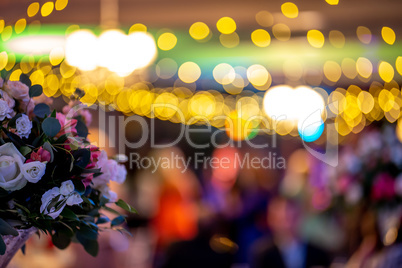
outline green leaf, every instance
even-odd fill
[[[43,149],[49,152],[51,156],[50,161],[51,162],[53,162],[54,158],[54,154],[52,145],[48,142],[46,141],[43,145]]]
[[[88,129],[84,122],[80,121],[82,120],[77,120],[76,128],[78,136],[81,137],[86,138],[88,135]]]
[[[0,255],[4,255],[6,251],[6,246],[2,237],[1,235],[0,238]]]
[[[61,130],[61,126],[59,122],[56,118],[51,117],[47,117],[42,123],[42,128],[45,134],[49,137],[53,137],[57,135],[60,131]]]
[[[138,212],[131,206],[127,203],[121,199],[119,199],[115,204],[121,208],[131,213],[135,213],[138,214]]]
[[[124,216],[121,215],[117,217],[111,221],[111,225],[112,227],[115,226],[120,225],[126,221]]]
[[[52,241],[55,246],[60,249],[64,249],[68,247],[71,242],[71,238],[65,234],[60,232],[56,232],[53,236],[52,234]]]
[[[43,92],[42,86],[38,84],[31,86],[29,90],[29,96],[30,98],[40,96]]]
[[[78,241],[82,244],[84,248],[91,256],[95,257],[98,255],[99,249],[99,245],[97,241],[95,240],[91,240],[87,239],[84,237],[79,233],[77,233],[76,237]]]
[[[9,129],[10,128],[16,128],[16,120],[21,117],[23,116],[21,115],[23,114],[19,113],[17,114],[12,118],[10,120],[7,125]]]
[[[109,207],[105,206],[102,208],[108,211],[117,215],[119,215],[121,214],[117,211]]]
[[[97,240],[98,236],[98,231],[93,229],[89,226],[85,224],[81,224],[80,226],[80,230],[76,233],[78,233],[87,239],[92,240]]]
[[[33,111],[35,115],[41,118],[45,118],[45,117],[50,115],[51,113],[50,108],[47,104],[43,103],[40,103],[35,106]]]
[[[66,207],[65,207],[60,215],[64,217],[65,218],[69,219],[73,219],[78,220],[78,218],[74,212],[70,209]]]
[[[29,87],[31,87],[31,81],[27,75],[22,73],[20,76],[19,81],[23,83]]]
[[[77,180],[72,180],[73,183],[75,187],[75,191],[79,193],[81,195],[85,193],[86,188],[84,184],[83,184],[81,180],[75,179]],[[83,198],[85,198],[84,196]]]
[[[8,235],[17,236],[19,235],[17,231],[9,224],[7,222],[0,218],[0,234],[3,235]]]
[[[27,146],[21,146],[19,149],[19,150],[23,156],[25,156],[31,152],[32,152],[32,149]]]
[[[101,217],[97,220],[96,224],[101,224],[105,223],[110,222],[110,219],[107,217]]]

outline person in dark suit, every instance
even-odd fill
[[[328,254],[323,250],[301,239],[298,235],[298,229],[300,217],[300,207],[295,201],[282,197],[277,197],[270,201],[268,206],[267,217],[268,225],[272,234],[269,238],[265,238],[257,241],[253,247],[253,260],[251,266],[253,268],[292,268],[329,267],[330,261]]]

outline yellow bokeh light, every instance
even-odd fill
[[[194,25],[193,23],[189,29],[189,32],[190,36],[196,40],[201,40],[205,38],[209,35],[210,31],[209,27],[204,23],[202,22],[195,22]]]
[[[361,91],[358,96],[358,104],[361,111],[365,114],[366,114],[370,113],[374,106],[375,102],[373,97],[369,92],[365,91]]]
[[[237,33],[235,32],[234,32],[230,34],[221,34],[219,38],[220,39],[220,43],[225,47],[229,48],[233,48],[239,45],[240,39]]]
[[[188,108],[192,115],[194,116],[198,116],[210,118],[214,115],[216,108],[216,102],[215,98],[211,93],[207,92],[199,92],[194,95],[190,100],[188,104]]]
[[[55,9],[58,11],[60,11],[64,9],[68,4],[68,0],[56,0],[55,5]]]
[[[50,63],[54,66],[59,65],[64,58],[64,49],[60,47],[55,47],[57,48],[52,49],[50,53],[49,54],[49,59]]]
[[[364,78],[368,78],[371,76],[373,69],[372,63],[366,58],[363,57],[359,57],[356,62],[356,67],[358,74]]]
[[[330,5],[338,5],[339,4],[339,0],[324,0]]]
[[[136,23],[131,26],[129,30],[129,34],[133,33],[134,32],[147,32],[147,28],[144,24],[138,23]]]
[[[50,15],[53,11],[54,7],[54,3],[52,2],[46,2],[46,3],[42,5],[41,11],[41,15],[44,17],[46,17]]]
[[[8,53],[8,60],[6,65],[5,68],[6,71],[10,71],[15,65],[16,61],[16,57],[14,53]]]
[[[71,66],[65,61],[63,61],[60,66],[60,73],[64,79],[72,77],[75,73],[76,69],[76,67]]]
[[[314,47],[317,48],[322,48],[324,44],[325,40],[324,35],[318,30],[309,30],[307,34],[307,39],[309,44]]]
[[[259,47],[266,47],[270,45],[271,39],[270,35],[266,30],[260,29],[256,29],[258,30],[253,31],[251,35],[251,39],[254,44]]]
[[[166,50],[165,51],[173,49],[176,46],[177,42],[177,37],[172,33],[168,32],[160,35],[157,42],[158,47],[162,50]]]
[[[329,40],[332,45],[337,48],[343,48],[345,44],[345,37],[343,33],[339,31],[335,30],[333,30],[329,32]]]
[[[264,66],[256,64],[251,66],[247,69],[247,77],[250,83],[258,87],[261,86],[265,85],[268,82],[270,75]]]
[[[10,39],[12,35],[12,26],[9,25],[9,26],[4,27],[4,28],[1,34],[1,37],[3,41],[6,41]]]
[[[398,56],[396,60],[395,65],[396,69],[401,76],[402,74],[402,56]]]
[[[32,83],[32,84],[36,84],[43,85],[44,83],[44,75],[42,71],[41,70],[37,70],[31,74],[30,77],[29,77]]]
[[[402,143],[402,118],[399,118],[397,122],[396,131],[396,135],[399,141]]]
[[[236,29],[236,24],[234,20],[232,18],[228,17],[221,17],[223,18],[219,19],[216,25],[219,32],[220,32],[223,34],[229,34],[233,33]]]
[[[256,14],[255,18],[258,24],[264,27],[268,27],[272,26],[274,22],[274,18],[272,14],[270,12],[263,10],[261,11],[260,11]]]
[[[382,89],[378,97],[378,101],[379,105],[383,111],[388,112],[392,109],[393,109],[395,102],[395,98],[393,94],[389,91],[385,89]]]
[[[226,63],[221,63],[216,66],[213,71],[213,76],[215,80],[219,83],[223,85],[229,84],[233,82],[236,76],[234,68],[230,65]]]
[[[361,42],[365,44],[369,44],[371,42],[372,36],[370,29],[369,29],[366,27],[362,26],[358,26],[356,32],[358,38]]]
[[[5,21],[1,19],[0,22],[0,32],[1,34],[4,29],[5,25]]]
[[[35,62],[34,58],[35,57],[26,55],[22,58],[20,63],[20,67],[23,73],[27,74],[28,73],[33,69]]]
[[[24,31],[26,27],[26,21],[25,19],[22,19],[18,20],[15,24],[15,25],[14,29],[17,34],[18,34]]]
[[[38,2],[34,2],[30,4],[27,9],[27,14],[29,17],[33,17],[34,16],[38,13],[40,6]]]
[[[223,87],[226,92],[233,95],[241,93],[246,85],[246,84],[242,76],[241,75],[236,73],[233,82],[229,84],[223,84]]]
[[[12,81],[19,81],[20,77],[21,73],[22,75],[22,71],[21,69],[17,69],[13,71],[10,75],[9,80]]]
[[[383,39],[386,43],[391,45],[394,44],[396,37],[395,32],[389,27],[383,27],[381,31],[381,34]]]
[[[298,8],[295,3],[289,2],[287,2],[281,5],[281,10],[284,16],[288,17],[289,18],[294,18],[298,17]]]
[[[383,61],[381,61],[378,68],[378,71],[381,78],[382,79],[386,82],[391,82],[394,77],[394,70],[392,66],[392,65],[387,62]]]
[[[167,92],[165,92],[161,94],[155,99],[153,108],[156,116],[161,119],[163,120],[167,120],[171,118],[176,113],[179,102],[177,97],[171,93]]]
[[[330,81],[333,82],[337,82],[340,78],[342,73],[341,68],[337,62],[333,61],[328,61],[326,62],[325,62],[323,70],[324,72],[325,77]]]
[[[273,34],[277,40],[278,39],[280,41],[287,41],[290,39],[291,33],[290,29],[287,25],[282,23],[278,23],[273,26],[272,29]]]
[[[178,71],[178,75],[181,80],[186,83],[192,83],[196,81],[197,81],[201,74],[201,70],[199,66],[196,63],[192,62],[184,62],[180,67]]]
[[[352,79],[356,78],[357,74],[356,63],[353,59],[349,58],[344,58],[342,61],[341,65],[342,71],[345,76],[350,79]]]

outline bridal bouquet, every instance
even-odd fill
[[[108,158],[105,152],[90,144],[87,139],[90,114],[79,105],[75,105],[82,94],[81,90],[76,90],[76,97],[62,113],[50,109],[48,97],[43,96],[41,85],[32,85],[27,77],[22,76],[20,81],[5,81],[0,78],[0,255],[6,254],[6,245],[3,238],[10,235],[17,236],[19,231],[34,227],[40,231],[51,236],[53,244],[62,250],[72,242],[81,243],[87,252],[93,256],[97,255],[98,249],[97,239],[100,229],[109,228],[124,232],[124,228],[118,226],[125,222],[125,217],[107,205],[113,203],[130,212],[136,212],[133,208],[122,200],[118,200],[116,194],[109,189],[109,181],[123,183],[127,173],[125,167],[114,160]],[[103,214],[104,210],[111,212],[117,216],[111,220]]]

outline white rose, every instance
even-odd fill
[[[40,212],[53,218],[54,219],[58,217],[63,210],[66,205],[66,202],[59,202],[63,200],[64,196],[60,194],[60,189],[57,187],[55,187],[50,190],[44,193],[41,199],[42,203],[40,208]],[[52,202],[53,204],[57,203],[61,203],[56,207],[52,206]]]
[[[46,164],[39,161],[34,161],[32,162],[23,164],[22,169],[22,173],[26,180],[32,183],[37,183],[42,177],[45,173],[46,169]]]
[[[14,191],[19,190],[24,187],[27,183],[27,179],[24,177],[22,172],[21,172],[25,159],[20,152],[16,148],[13,143],[7,143],[0,146],[0,187],[8,191]]]
[[[64,195],[65,196],[67,196],[74,191],[75,188],[74,185],[70,179],[69,181],[67,181],[63,182],[60,188],[60,193]]]
[[[14,111],[11,109],[6,101],[2,99],[0,99],[0,121],[4,120],[6,118],[11,119]]]
[[[127,172],[127,171],[124,165],[118,165],[117,168],[117,172],[115,177],[115,181],[120,184],[121,184],[126,180]]]
[[[83,200],[80,195],[79,193],[75,192],[71,194],[70,195],[67,199],[67,205],[70,206],[77,205],[83,202]]]
[[[30,121],[28,116],[24,114],[22,114],[22,116],[17,119],[16,122],[16,127],[18,136],[19,136],[22,138],[28,138],[28,137],[31,132],[32,126],[32,122]]]
[[[109,202],[116,202],[117,200],[117,194],[115,192],[111,191],[108,185],[102,185],[101,187],[95,188],[98,190],[107,198],[109,199]]]

